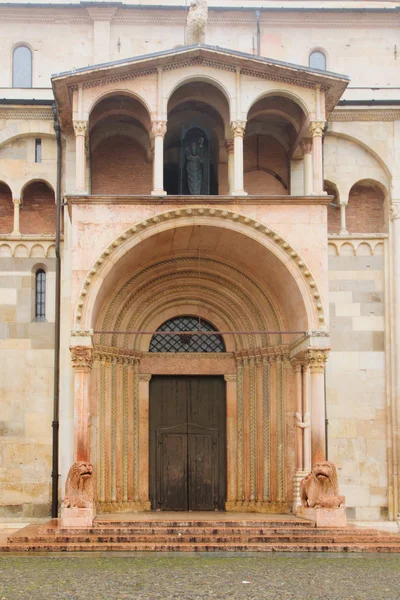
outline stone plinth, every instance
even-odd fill
[[[94,518],[96,514],[96,510],[94,507],[90,508],[67,508],[63,507],[61,513],[61,528],[85,528],[92,527]]]
[[[297,508],[296,516],[298,516],[313,521],[316,527],[328,528],[347,527],[347,519],[345,509],[345,507],[333,508],[317,508],[303,507],[304,506]]]

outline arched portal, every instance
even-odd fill
[[[98,499],[101,510],[172,508],[161,496],[154,495],[157,461],[149,450],[150,438],[157,433],[149,427],[149,412],[154,415],[153,389],[158,386],[160,407],[167,401],[160,391],[160,378],[172,378],[171,395],[188,394],[186,386],[197,386],[195,408],[208,405],[205,398],[213,394],[213,385],[223,387],[223,400],[223,424],[219,438],[225,449],[218,459],[226,468],[226,484],[218,480],[219,502],[205,508],[287,512],[293,495],[295,412],[294,377],[290,361],[292,344],[318,321],[317,286],[305,264],[287,242],[269,230],[260,232],[257,223],[247,218],[243,221],[227,212],[206,217],[193,208],[187,217],[180,219],[181,211],[173,211],[166,220],[158,217],[149,229],[135,226],[130,234],[126,232],[105,251],[84,286],[76,316],[82,325],[94,328],[94,363],[92,372],[91,457],[98,473]],[[209,432],[217,427],[216,423],[194,422],[177,417],[177,423],[156,423],[155,429],[186,427],[189,422],[201,428],[194,432],[174,430],[180,441],[174,440],[185,453],[184,436],[205,434],[203,452],[217,442]],[[182,348],[192,334],[195,322],[199,328],[195,335],[210,335],[221,340],[224,350],[190,352]],[[179,338],[180,350],[165,353],[162,347],[153,348],[157,336],[171,334],[163,328],[179,327],[173,334]],[[176,392],[181,377],[185,391]]]

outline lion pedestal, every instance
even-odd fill
[[[339,494],[339,489],[336,468],[333,463],[326,461],[322,461],[314,464],[311,472],[301,480],[300,489],[301,506],[297,510],[296,514],[301,517],[314,521],[316,527],[346,527],[347,521],[345,510],[345,497]]]
[[[88,462],[80,461],[73,464],[69,471],[66,482],[66,491],[65,496],[61,510],[61,528],[68,528],[91,527],[96,513],[94,495],[93,466]]]

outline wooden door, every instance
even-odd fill
[[[153,509],[166,510],[224,510],[226,490],[226,429],[225,384],[223,377],[215,376],[154,376],[150,383],[150,412],[149,417],[150,439],[149,475],[150,498]]]

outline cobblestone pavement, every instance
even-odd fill
[[[68,600],[117,600],[121,599],[148,600],[321,600],[398,600],[400,596],[400,556],[388,555],[342,555],[300,554],[296,555],[230,556],[223,555],[165,556],[150,554],[146,556],[89,556],[26,557],[0,556],[0,600]]]

